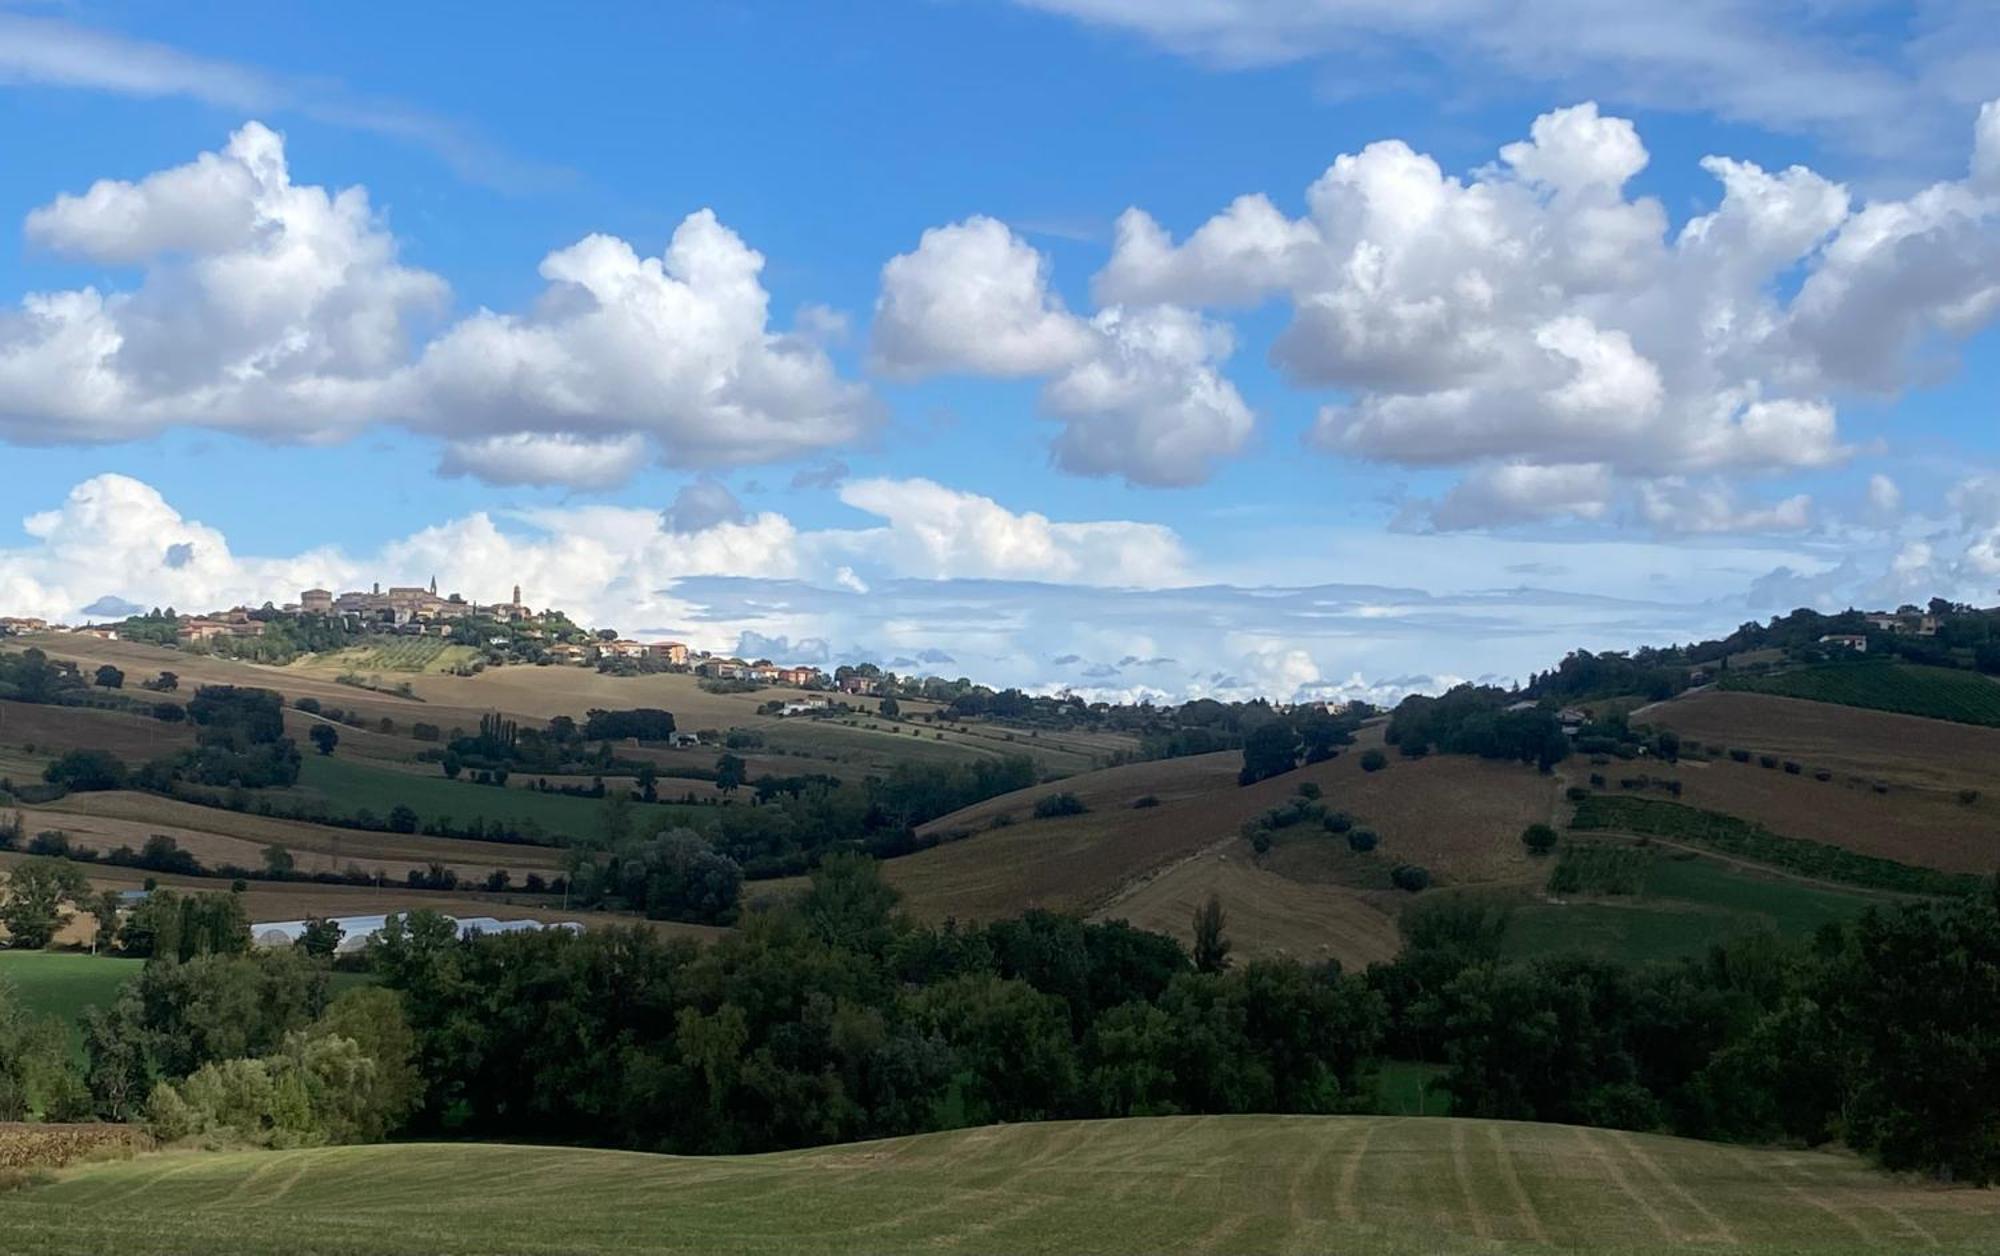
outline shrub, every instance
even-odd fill
[[[1773,755],[1765,754],[1758,756],[1758,763],[1760,767],[1769,770],[1776,769],[1779,765],[1779,761],[1777,757]]]
[[[1349,848],[1357,853],[1367,853],[1375,849],[1379,843],[1378,835],[1372,829],[1357,827],[1349,830],[1346,835]]]
[[[1887,794],[1889,791],[1889,786],[1887,782],[1877,781],[1872,783],[1872,788],[1875,793],[1880,794]]]
[[[1558,842],[1558,835],[1552,827],[1546,824],[1536,823],[1528,826],[1521,834],[1521,840],[1532,855],[1546,855],[1555,848]]]
[[[1359,761],[1362,769],[1366,772],[1376,772],[1386,767],[1388,761],[1385,753],[1378,748],[1372,748],[1362,753]]]
[[[1566,791],[1566,796],[1570,802],[1579,802],[1589,796],[1589,790],[1580,786],[1571,786]]]
[[[1785,773],[1791,775],[1799,775],[1803,770],[1802,765],[1795,761],[1785,761],[1782,766]]]
[[[1308,781],[1300,783],[1297,787],[1295,792],[1299,797],[1309,800],[1316,800],[1322,797],[1322,788],[1316,783]]]
[[[1977,802],[1980,793],[1977,789],[1969,788],[1959,789],[1957,796],[1960,803],[1969,806]]]
[[[1144,809],[1160,806],[1160,800],[1154,795],[1148,794],[1135,799],[1131,805],[1133,809]]]
[[[1412,864],[1397,865],[1391,875],[1392,882],[1397,888],[1413,893],[1418,892],[1428,887],[1431,882],[1431,876],[1425,868]]]
[[[1033,813],[1036,818],[1053,818],[1084,814],[1088,809],[1081,799],[1067,791],[1044,796],[1036,801],[1033,808]]]
[[[1343,812],[1332,812],[1323,817],[1323,825],[1330,833],[1339,834],[1348,832],[1355,826],[1352,818]]]
[[[1606,786],[1606,777],[1600,773],[1592,773],[1589,777],[1589,784],[1593,787],[1602,789]]]
[[[1252,845],[1255,852],[1260,855],[1268,853],[1272,846],[1273,838],[1270,830],[1259,828],[1252,838]]]
[[[1816,781],[1825,782],[1831,781],[1833,777],[1833,773],[1826,769],[1819,769],[1814,771],[1812,775]]]
[[[1746,763],[1751,759],[1751,754],[1749,750],[1741,748],[1731,748],[1728,752],[1729,757],[1734,761],[1738,763]]]

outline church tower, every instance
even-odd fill
[[[519,606],[522,604],[522,591],[520,586],[517,584],[513,586],[512,595],[512,601],[514,605]]]

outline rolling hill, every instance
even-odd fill
[[[1899,1182],[1842,1155],[1744,1149],[1607,1130],[1441,1118],[1243,1116],[1071,1122],[986,1128],[761,1156],[698,1158],[499,1145],[414,1145],[155,1155],[64,1170],[56,1181],[0,1198],[0,1248],[59,1256],[87,1253],[598,1253],[1199,1252],[1486,1253],[1564,1249],[1596,1253],[1989,1251],[2000,1226],[2000,1195]]]

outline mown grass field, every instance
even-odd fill
[[[323,756],[308,752],[303,759],[299,791],[325,802],[331,813],[353,815],[364,808],[383,818],[398,804],[410,806],[426,821],[448,816],[459,827],[476,817],[486,820],[536,821],[546,833],[595,836],[602,830],[603,801],[506,786],[500,787],[447,779],[433,767],[426,773],[393,769],[338,755]],[[656,827],[703,822],[708,814],[703,808],[674,804],[633,805],[633,824]]]
[[[54,1016],[74,1023],[86,1009],[111,1002],[125,983],[137,974],[143,961],[50,951],[8,951],[0,951],[0,981],[12,987],[22,1006],[35,1015]]]
[[[626,1153],[483,1145],[350,1147],[297,1151],[158,1155],[62,1170],[58,1181],[0,1198],[0,1249],[64,1256],[82,1253],[398,1254],[403,1253],[1096,1253],[1229,1252],[1452,1253],[1567,1250],[1622,1254],[1715,1251],[1750,1253],[1988,1252],[2000,1227],[2000,1193],[1902,1183],[1840,1155],[1756,1151],[1605,1130],[1467,1120],[1376,1117],[1210,1117],[1020,1125],[741,1158],[675,1158]]]
[[[1869,662],[1818,665],[1763,675],[1723,672],[1717,682],[1720,688],[1778,695],[1978,725],[2000,726],[2000,684],[1979,673],[1903,663]]]

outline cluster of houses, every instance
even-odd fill
[[[676,641],[641,642],[622,638],[596,644],[595,656],[636,660],[649,659],[672,671],[686,671],[708,679],[733,680],[810,689],[825,687],[828,683],[823,670],[810,665],[782,666],[766,660],[751,662],[732,656],[722,656],[694,650],[684,643]],[[556,647],[547,651],[552,657],[582,663],[592,662],[592,648],[574,647],[567,650]]]
[[[1906,610],[1895,613],[1879,613],[1864,615],[1864,621],[1870,629],[1880,632],[1906,636],[1933,637],[1937,635],[1940,625],[1939,616]],[[1867,653],[1870,639],[1863,633],[1835,633],[1820,636],[1817,640],[1819,645],[1861,653]]]
[[[511,601],[482,604],[464,599],[460,594],[439,595],[435,576],[428,586],[393,586],[385,591],[378,582],[370,591],[348,591],[337,594],[319,587],[302,591],[299,601],[281,608],[289,613],[327,615],[345,618],[361,626],[406,629],[413,625],[446,636],[459,621],[478,616],[509,623],[527,623],[541,618],[523,602],[519,584],[513,587]]]

